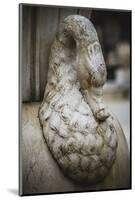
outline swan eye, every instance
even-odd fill
[[[88,53],[91,58],[92,53],[93,55],[92,46],[89,46],[88,49]]]
[[[92,55],[92,49],[91,47],[90,52]]]

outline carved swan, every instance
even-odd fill
[[[45,91],[44,99],[40,107],[39,114],[40,123],[41,123],[45,140],[53,156],[66,176],[77,182],[94,184],[103,179],[109,172],[116,158],[117,144],[117,135],[113,121],[113,116],[108,112],[103,100],[103,86],[106,80],[106,68],[96,31],[92,23],[85,17],[77,15],[70,15],[61,24],[59,32],[56,37],[52,46],[49,63],[48,80]]]

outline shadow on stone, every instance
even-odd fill
[[[17,195],[18,197],[18,190],[16,189],[11,188],[6,190],[8,190],[8,192],[9,192],[13,194],[13,195]]]

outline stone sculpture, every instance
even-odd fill
[[[61,24],[59,32],[56,37],[52,46],[49,63],[48,79],[45,91],[44,99],[40,107],[39,114],[40,123],[41,123],[45,140],[54,158],[62,170],[64,174],[76,182],[86,184],[93,184],[97,183],[107,176],[115,161],[117,150],[118,141],[117,140],[117,133],[114,122],[114,118],[108,111],[103,100],[103,86],[106,80],[106,68],[104,60],[96,31],[92,23],[85,17],[77,15],[70,15]]]

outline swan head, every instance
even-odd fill
[[[106,68],[104,59],[98,37],[97,33],[91,21],[88,19],[82,16],[74,15],[70,15],[72,16],[69,16],[63,21],[61,25],[61,29],[59,35],[59,39],[64,45],[66,47],[71,50],[70,52],[76,51],[76,69],[81,86],[84,89],[91,85],[92,86],[96,87],[103,86],[106,80]],[[77,44],[72,46],[71,44]],[[72,48],[76,46],[76,48]]]
[[[99,87],[103,86],[106,80],[106,67],[100,44],[98,40],[96,40],[91,43],[90,43],[86,46],[82,46],[79,44],[77,44],[77,65],[76,69],[78,76],[78,78],[81,84],[82,89],[86,89],[90,87]]]

